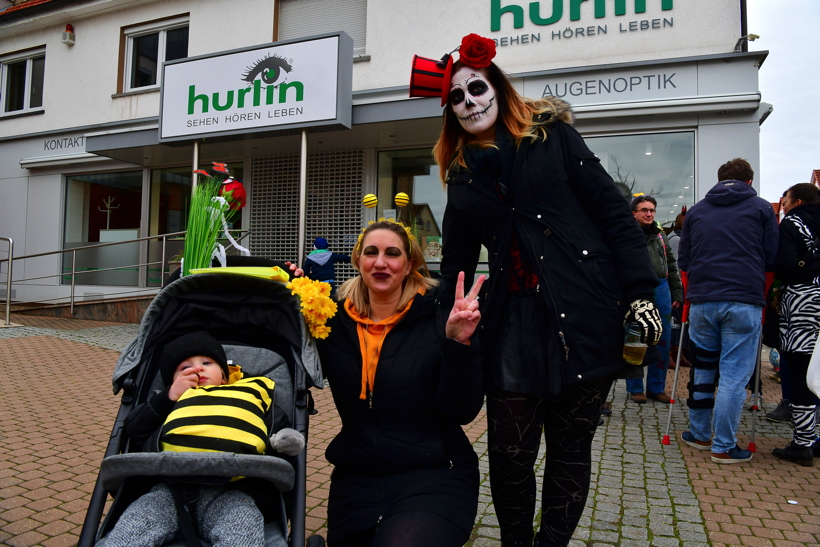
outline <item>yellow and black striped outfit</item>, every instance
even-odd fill
[[[160,436],[160,450],[175,452],[233,452],[239,454],[264,454],[269,444],[269,432],[272,422],[272,409],[275,383],[267,377],[250,377],[226,385],[201,387],[186,391],[179,400],[163,425]]]

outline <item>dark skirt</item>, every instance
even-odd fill
[[[564,360],[560,342],[541,292],[510,292],[504,320],[489,364],[490,370],[485,371],[488,382],[488,391],[492,393],[502,391],[555,398],[562,392],[565,383],[563,366]]]
[[[367,476],[351,474],[335,469],[331,478],[328,506],[328,541],[330,545],[375,527],[381,519],[406,511],[427,511],[445,518],[464,531],[466,542],[471,532],[476,518],[480,477],[477,456],[473,453],[453,456],[453,468],[419,469],[396,474],[379,476]]]

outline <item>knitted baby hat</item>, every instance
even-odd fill
[[[206,331],[198,331],[180,337],[166,344],[162,351],[160,359],[160,374],[164,385],[168,386],[172,383],[174,373],[179,364],[192,356],[206,356],[217,362],[222,370],[225,378],[229,376],[226,353],[221,343],[214,338]]]

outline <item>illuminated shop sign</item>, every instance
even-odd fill
[[[350,128],[352,112],[352,40],[343,32],[295,41],[282,42],[183,60],[164,65],[160,122],[160,140],[164,141],[289,128],[298,128],[322,125],[334,125]]]
[[[628,34],[637,32],[661,30],[674,27],[673,0],[608,0],[545,0],[530,2],[524,6],[522,2],[499,0],[490,0],[490,32],[504,31],[505,35],[493,36],[498,47],[524,45],[542,42],[575,40],[581,38],[586,39],[609,34]],[[651,17],[643,16],[647,11],[647,1],[658,4],[661,11],[670,13]],[[532,32],[508,34],[511,30],[524,28],[526,21],[537,27]],[[584,2],[590,2],[593,9],[591,18],[588,13],[584,21],[582,15],[581,7]],[[602,21],[610,15],[621,16],[633,15],[633,19],[618,21],[608,20]]]

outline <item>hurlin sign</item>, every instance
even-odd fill
[[[536,25],[543,26],[555,24],[561,21],[564,16],[565,4],[568,4],[569,21],[581,21],[581,5],[589,0],[545,0],[541,1],[529,2],[527,13],[531,22]],[[509,14],[505,21],[512,17],[514,29],[524,28],[525,10],[523,6],[516,4],[502,5],[502,0],[491,0],[491,32],[501,31],[502,15]],[[594,18],[599,19],[607,17],[607,4],[614,4],[614,15],[619,16],[627,15],[627,4],[631,3],[635,14],[645,13],[647,9],[647,0],[592,0],[594,7]],[[648,0],[652,2],[660,3],[661,10],[668,11],[673,9],[673,0]]]
[[[162,99],[160,117],[160,141],[186,140],[196,138],[318,126],[350,127],[352,115],[352,39],[342,31],[291,41],[286,41],[180,60],[163,65]]]

